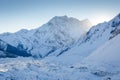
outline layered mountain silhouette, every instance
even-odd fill
[[[1,42],[2,41],[7,42],[8,44],[7,48],[7,52],[12,53],[23,56],[27,56],[27,54],[31,55],[34,57],[39,57],[41,58],[49,56],[59,56],[62,54],[64,54],[60,57],[65,57],[69,55],[70,58],[71,58],[70,56],[80,56],[80,58],[83,58],[87,56],[103,44],[107,41],[108,41],[120,33],[119,24],[120,26],[120,14],[108,22],[101,23],[93,27],[88,31],[84,29],[87,28],[91,26],[91,23],[86,19],[82,21],[80,21],[77,19],[71,17],[63,16],[58,17],[58,16],[53,17],[49,22],[45,24],[38,28],[30,30],[23,29],[15,33],[5,33],[0,35]],[[19,51],[23,51],[24,52],[19,52]]]

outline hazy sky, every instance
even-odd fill
[[[66,15],[70,17],[74,17],[80,20],[86,19],[87,18],[94,24],[96,24],[100,22],[107,21],[114,17],[115,16],[119,13],[120,13],[120,0],[0,0],[0,33],[5,32],[14,32],[23,28],[29,29],[38,27],[45,23],[53,17],[56,16],[61,16]]]

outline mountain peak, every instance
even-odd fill
[[[59,18],[64,19],[68,18],[68,16],[66,15],[63,16],[56,16],[52,18],[55,19],[59,19],[57,18],[61,19]]]
[[[51,19],[50,22],[56,21],[67,20],[69,18],[65,15],[63,16],[56,16]]]
[[[90,27],[91,26],[92,26],[91,22],[87,19],[81,20],[80,22],[80,20],[73,17],[69,17],[65,15],[63,16],[56,16],[51,19],[48,23],[53,24],[61,24],[72,23],[76,23],[74,24],[78,23],[84,25],[82,26],[86,26],[86,25]]]
[[[5,36],[0,36],[0,39],[5,40],[3,41],[7,42],[13,46],[15,46],[17,48],[21,49],[26,50],[32,54],[34,57],[34,55],[40,57],[38,56],[43,57],[44,57],[50,54],[59,49],[64,48],[70,45],[71,45],[77,41],[78,41],[78,40],[81,36],[82,35],[84,34],[86,30],[83,28],[88,27],[84,21],[82,21],[84,22],[78,20],[78,19],[71,17],[67,17],[66,15],[64,16],[56,16],[52,18],[49,22],[45,24],[40,27],[33,30],[29,30],[23,29],[15,33]],[[87,20],[86,20],[85,21],[89,21]],[[58,52],[57,54],[59,54]]]

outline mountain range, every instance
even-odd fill
[[[120,63],[120,49],[119,51],[120,43],[120,14],[114,17],[114,18],[107,22],[100,23],[97,25],[92,26],[91,22],[87,19],[80,21],[79,20],[72,17],[62,16],[56,16],[52,18],[49,22],[43,25],[38,28],[30,30],[23,29],[17,32],[13,33],[6,33],[0,34],[0,55],[1,59],[0,66],[0,80],[4,80],[8,79],[13,80],[119,80],[120,78]],[[91,27],[90,29],[88,28]]]
[[[31,30],[29,31],[25,29],[23,29],[15,33],[5,33],[0,35],[0,39],[1,39],[6,42],[20,50],[25,50],[29,53],[33,55],[31,56],[37,57],[41,57],[41,58],[49,55],[50,54],[51,54],[59,49],[60,49],[62,50],[58,53],[56,54],[58,55],[63,51],[62,49],[70,48],[69,47],[69,46],[75,43],[76,42],[77,42],[81,35],[85,33],[87,31],[84,28],[86,27],[87,28],[92,25],[91,24],[88,19],[81,21],[80,21],[77,19],[70,17],[70,18],[66,16],[60,16],[62,17],[55,16],[57,17],[52,18],[49,22],[36,29]]]

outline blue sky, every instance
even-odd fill
[[[120,13],[120,0],[0,0],[0,33],[7,32],[14,32],[23,28],[30,29],[38,27],[50,20],[52,17],[57,16],[61,16],[66,15],[70,17],[74,17],[80,20],[82,20],[87,18],[94,24],[96,24],[100,22],[107,21],[114,17],[115,16],[119,13]]]

